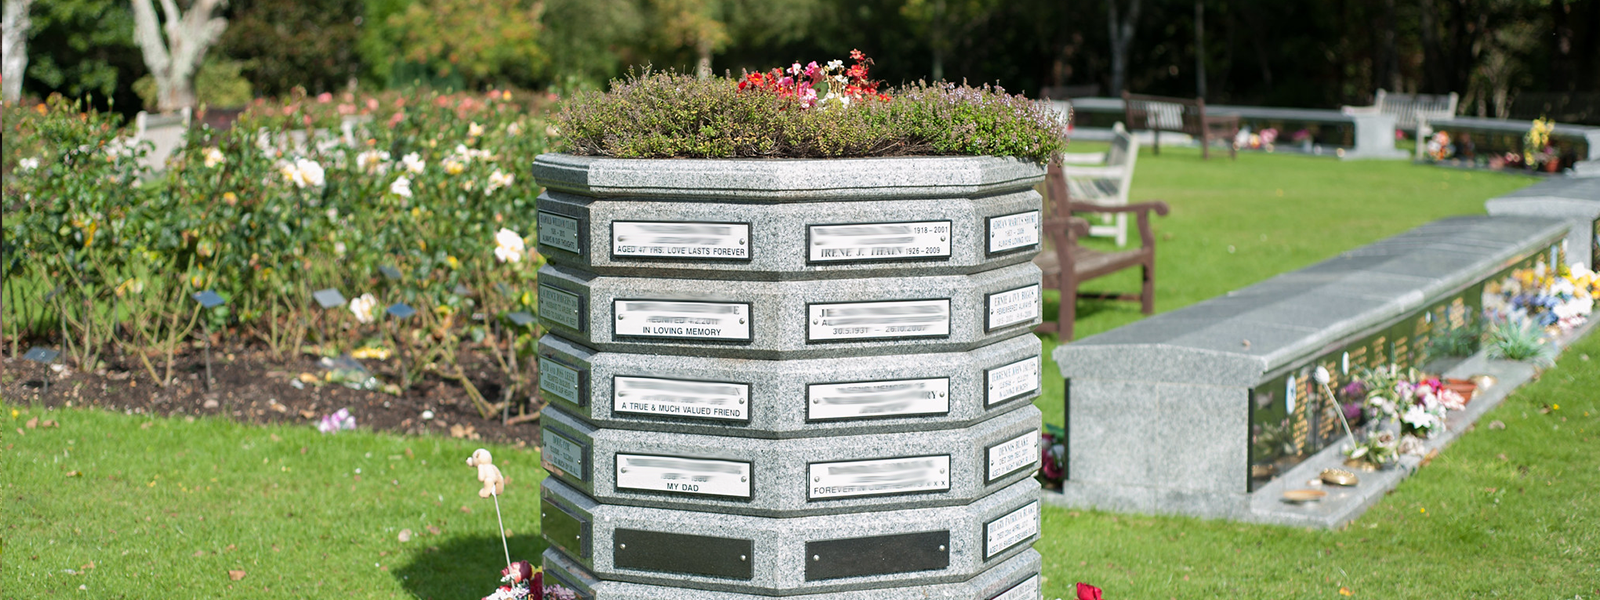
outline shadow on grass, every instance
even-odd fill
[[[415,597],[425,600],[450,600],[482,598],[492,592],[498,585],[505,558],[500,539],[493,536],[472,536],[453,539],[431,550],[416,554],[413,561],[393,571],[403,587]],[[507,540],[512,561],[527,560],[537,568],[541,563],[540,557],[547,545],[541,535],[517,535]]]

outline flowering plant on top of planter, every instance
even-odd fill
[[[889,90],[869,78],[871,60],[857,50],[850,54],[854,64],[846,68],[843,61],[793,63],[788,67],[734,78],[714,77],[703,79],[674,73],[645,71],[613,82],[610,91],[581,93],[571,97],[555,120],[562,151],[579,155],[625,158],[823,158],[962,155],[971,156],[1009,156],[1043,161],[1065,148],[1069,121],[1046,104],[1008,93],[1000,87],[921,82]]]

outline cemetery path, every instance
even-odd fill
[[[58,365],[54,368],[8,357],[4,361],[4,375],[0,377],[0,396],[12,402],[50,407],[97,407],[128,414],[229,416],[243,423],[315,424],[324,416],[345,408],[354,416],[358,427],[414,435],[430,433],[464,439],[536,446],[539,438],[537,421],[505,426],[497,415],[485,420],[478,414],[460,383],[429,376],[397,396],[375,390],[352,389],[338,383],[301,381],[302,373],[320,379],[328,370],[309,357],[287,364],[272,363],[259,348],[214,349],[212,366],[215,383],[210,392],[203,387],[204,361],[199,353],[177,357],[174,368],[175,384],[165,388],[155,385],[151,376],[130,357],[127,370],[112,368],[93,373],[81,372]],[[462,352],[461,367],[480,392],[492,401],[500,396],[501,385],[490,357]],[[48,394],[43,388],[45,373],[51,373]],[[388,370],[381,363],[367,365],[380,372]]]

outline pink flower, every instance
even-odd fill
[[[333,98],[332,94],[328,92],[320,93],[316,98],[319,103],[326,103],[331,102]]]
[[[1081,582],[1076,583],[1077,600],[1103,600],[1102,590],[1100,588]]]

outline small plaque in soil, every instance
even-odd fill
[[[415,315],[417,310],[404,303],[395,303],[387,308],[386,311],[389,315],[397,319],[405,319]]]
[[[210,309],[221,305],[225,302],[223,298],[215,292],[211,290],[206,290],[193,295],[193,299],[200,304],[203,308]]]
[[[329,309],[342,306],[346,303],[346,299],[337,289],[331,288],[327,288],[313,293],[313,298],[323,309]]]

